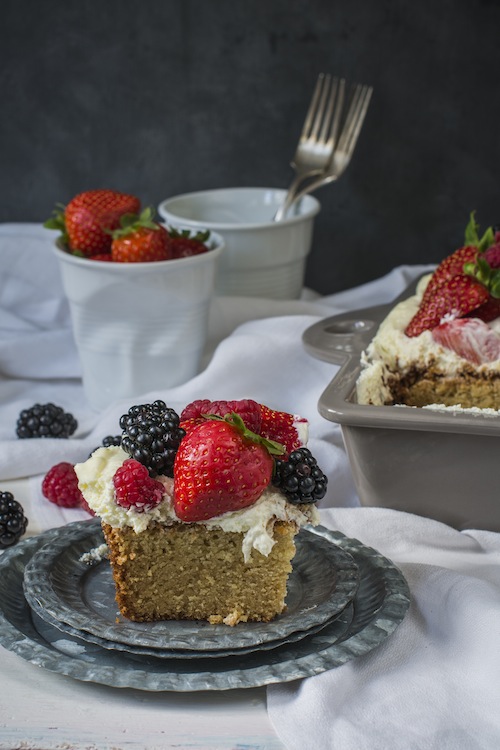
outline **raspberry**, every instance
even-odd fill
[[[328,479],[318,466],[316,460],[307,448],[301,448],[292,452],[287,461],[276,459],[275,464],[275,471],[272,483],[284,493],[288,501],[293,504],[314,503],[326,494]]]
[[[152,476],[162,474],[172,477],[175,456],[181,440],[185,436],[185,432],[179,425],[179,417],[173,409],[167,407],[163,401],[158,400],[151,404],[132,406],[127,413],[120,418],[120,426],[123,431],[121,442],[122,449],[132,458],[147,467]]]
[[[3,490],[0,494],[0,549],[5,549],[17,543],[26,530],[28,523],[22,507],[14,498],[13,493]]]
[[[78,485],[78,480],[72,464],[67,462],[61,462],[50,469],[44,478],[42,484],[42,494],[51,502],[62,507],[79,507],[83,505],[83,497]]]
[[[205,421],[203,415],[208,414],[213,414],[222,417],[229,413],[235,412],[242,418],[247,428],[251,431],[259,434],[261,425],[261,408],[258,403],[250,399],[227,401],[223,400],[211,401],[208,399],[199,399],[186,406],[181,414],[181,426],[187,431],[192,427]]]
[[[282,444],[285,448],[286,455],[301,447],[302,443],[297,427],[301,421],[307,427],[307,420],[295,416],[286,412],[282,412],[271,409],[265,405],[261,405],[261,420],[262,418],[261,433],[262,436]]]
[[[73,415],[64,411],[61,407],[51,403],[42,405],[36,404],[32,407],[21,412],[17,421],[16,432],[17,436],[22,439],[28,438],[39,437],[67,438],[74,433],[77,427],[77,422]]]
[[[113,478],[116,502],[121,506],[127,509],[132,508],[137,512],[142,512],[150,510],[158,504],[162,499],[164,489],[162,484],[156,480],[150,477],[147,469],[144,465],[133,459],[126,459],[123,464],[116,472]]]
[[[489,246],[490,247],[485,251],[484,256],[490,267],[495,269],[500,267],[500,243]]]

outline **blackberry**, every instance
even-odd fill
[[[90,458],[95,451],[96,450],[101,447],[121,446],[121,435],[114,436],[110,435],[104,437],[101,444],[95,448],[91,451],[88,457]]]
[[[116,446],[120,446],[121,444],[121,435],[113,436],[111,435],[107,435],[109,436],[104,437],[102,441],[102,446],[105,447]]]
[[[73,415],[64,411],[61,407],[51,403],[42,405],[38,403],[28,409],[21,411],[17,422],[16,433],[19,438],[47,437],[60,438],[67,438],[73,434],[77,427],[77,422]]]
[[[162,474],[168,476],[173,476],[173,467],[175,456],[181,440],[186,435],[185,430],[180,427],[178,414],[160,399],[151,404],[132,406],[127,413],[120,418],[120,426],[122,430],[121,446],[130,457],[147,467],[151,476]]]
[[[4,549],[16,543],[21,537],[25,533],[28,523],[22,507],[14,498],[13,493],[6,491],[0,492],[0,549]]]
[[[328,478],[319,467],[316,460],[308,449],[303,447],[294,451],[289,455],[288,460],[276,459],[275,464],[275,470],[272,483],[283,492],[290,503],[295,504],[307,504],[314,503],[324,497],[326,493]]]

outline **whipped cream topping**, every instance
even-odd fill
[[[129,456],[118,446],[97,449],[87,461],[74,465],[79,482],[79,487],[88,504],[104,523],[116,528],[131,527],[139,534],[154,522],[166,525],[183,522],[176,516],[173,504],[173,479],[168,477],[156,477],[164,485],[164,494],[161,502],[149,511],[138,512],[131,508],[127,509],[119,505],[115,500],[113,477],[117,470]],[[256,549],[264,555],[268,556],[274,544],[273,529],[275,521],[293,522],[299,527],[309,523],[316,525],[319,521],[319,515],[315,505],[299,506],[289,503],[281,492],[270,486],[253,505],[238,511],[228,512],[199,523],[210,529],[219,528],[226,532],[239,532],[244,534],[242,549],[246,563],[250,558],[252,549]]]
[[[413,368],[424,369],[431,366],[445,375],[451,375],[463,369],[466,361],[452,350],[437,343],[434,339],[430,330],[423,331],[419,336],[409,337],[403,332],[419,308],[423,293],[432,275],[428,274],[421,279],[414,295],[396,305],[382,322],[375,336],[361,356],[361,371],[356,386],[358,403],[382,405],[391,401],[391,392],[387,381],[393,374],[403,374]],[[500,371],[500,360],[476,366],[478,371]],[[500,334],[500,318],[488,324],[496,333]]]

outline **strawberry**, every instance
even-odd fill
[[[188,229],[180,231],[175,229],[169,229],[169,235],[171,239],[172,252],[174,258],[181,258],[194,256],[208,251],[207,245],[205,244],[209,237],[210,231],[200,232],[192,237]]]
[[[172,259],[172,252],[169,235],[164,227],[153,220],[154,210],[148,207],[139,215],[127,214],[120,219],[120,227],[113,232],[111,250],[112,259],[116,262],[147,262],[167,260]]]
[[[89,256],[89,260],[96,261],[112,262],[113,260],[111,253],[102,253],[95,255]]]
[[[477,254],[477,247],[471,245],[467,245],[457,250],[441,262],[431,277],[423,296],[423,301],[434,295],[436,289],[444,282],[450,280],[453,276],[464,274],[464,264],[474,262]]]
[[[242,419],[235,412],[223,418],[215,417],[193,427],[180,443],[174,462],[174,507],[177,515],[182,521],[189,522],[203,521],[230,511],[236,511],[249,506],[256,502],[271,480],[273,468],[272,453],[281,455],[284,449],[276,443],[266,440],[247,429]]]
[[[264,405],[261,405],[261,425],[260,434],[264,437],[276,441],[285,447],[286,456],[303,445],[307,440],[307,431],[308,421],[304,419],[285,412],[276,411]],[[299,425],[302,425],[303,434],[299,434]]]
[[[489,299],[469,314],[468,317],[472,317],[477,318],[487,323],[500,317],[500,299],[494,298],[490,296]]]
[[[247,428],[253,432],[260,434],[261,416],[261,405],[250,399],[227,401],[223,400],[211,401],[208,399],[199,399],[186,406],[182,412],[180,418],[180,426],[187,432],[194,426],[205,421],[207,415],[216,415],[222,417],[234,412],[242,418]]]
[[[66,207],[59,205],[54,212],[53,217],[44,223],[44,227],[61,230],[63,240],[71,252],[87,257],[111,251],[111,237],[110,232],[118,228],[121,217],[126,214],[137,213],[140,209],[140,200],[134,196],[107,189],[100,189],[83,192],[74,197]]]
[[[500,337],[484,322],[476,318],[463,318],[445,322],[433,329],[432,336],[436,342],[453,351],[461,357],[474,364],[478,365],[500,359]]]
[[[409,323],[405,331],[406,335],[410,337],[419,336],[423,331],[434,329],[446,316],[463,317],[479,307],[489,299],[489,291],[471,276],[459,274],[445,281],[439,285],[431,296],[424,296],[418,310]]]

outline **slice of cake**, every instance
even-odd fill
[[[295,551],[294,538],[302,525],[318,522],[314,503],[325,495],[328,480],[305,445],[307,438],[307,421],[288,414],[274,411],[251,400],[226,402],[199,400],[187,406],[179,416],[161,401],[131,408],[120,420],[122,430],[121,445],[98,448],[86,462],[75,466],[81,492],[91,509],[100,519],[109,550],[119,612],[130,620],[199,619],[232,625],[242,621],[269,621],[284,610],[287,584]]]
[[[356,385],[358,403],[376,405],[401,404],[420,407],[435,404],[452,406],[500,409],[500,235],[489,228],[480,239],[473,213],[465,234],[466,244],[444,260],[433,273],[421,279],[415,294],[397,305],[380,325],[376,335],[362,356],[362,369]]]

